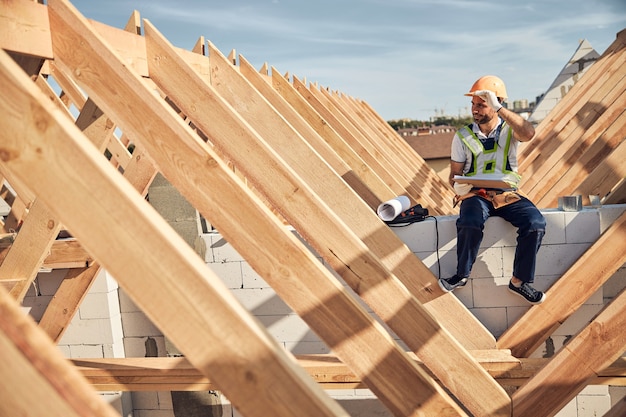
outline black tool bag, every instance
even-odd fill
[[[418,204],[412,207],[411,207],[403,212],[393,219],[385,222],[388,225],[392,227],[406,226],[414,223],[422,221],[428,217],[428,210],[420,205],[422,204]]]

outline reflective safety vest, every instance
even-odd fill
[[[512,136],[512,130],[504,121],[497,127],[495,138],[490,138],[485,141],[481,141],[473,131],[471,125],[465,126],[457,131],[457,135],[472,153],[472,159],[469,170],[464,176],[469,176],[485,174],[514,174],[517,178],[518,174],[514,172],[510,164],[509,157],[509,151],[511,146]]]

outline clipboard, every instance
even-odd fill
[[[487,188],[508,189],[517,188],[517,184],[509,182],[502,178],[502,175],[498,175],[498,177],[476,176],[463,176],[455,175],[453,179],[457,182],[461,184],[470,184],[476,187],[483,188]]]

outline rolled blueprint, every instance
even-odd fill
[[[391,221],[399,215],[404,211],[410,208],[410,199],[406,196],[399,196],[380,204],[377,209],[377,213],[380,218],[384,221]]]

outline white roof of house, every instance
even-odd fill
[[[582,75],[600,56],[593,48],[587,40],[584,39],[579,42],[579,46],[573,55],[561,71],[540,101],[538,102],[528,120],[534,123],[540,123],[554,107],[565,95],[578,80]]]

